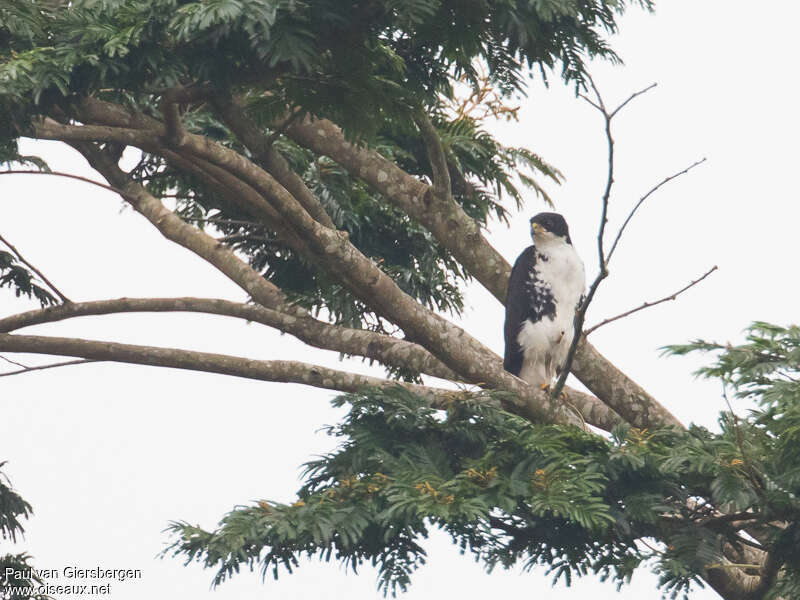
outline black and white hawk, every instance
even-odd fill
[[[506,301],[504,369],[533,385],[545,388],[561,370],[574,336],[574,316],[585,291],[585,276],[584,265],[572,245],[566,222],[559,213],[539,213],[530,220],[533,245],[525,249],[517,259],[511,273]]]

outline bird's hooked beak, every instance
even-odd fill
[[[531,223],[531,235],[535,235],[540,233],[544,231],[544,229],[540,224],[536,223]]]

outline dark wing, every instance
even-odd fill
[[[504,325],[505,347],[504,366],[505,370],[515,375],[519,375],[523,362],[523,352],[517,340],[518,335],[522,325],[529,316],[531,311],[530,284],[530,274],[536,262],[536,255],[533,245],[523,251],[517,259],[513,267],[509,282],[506,302],[505,327]]]

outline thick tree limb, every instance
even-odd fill
[[[125,298],[88,302],[80,302],[21,313],[0,319],[0,333],[6,333],[26,327],[83,316],[115,314],[133,312],[196,312],[221,315],[244,319],[279,329],[315,347],[373,359],[385,365],[409,368],[435,377],[456,381],[458,376],[421,346],[407,341],[365,330],[345,328],[318,321],[300,307],[285,305],[281,307],[285,312],[255,305],[231,302],[226,300],[184,297],[180,298]],[[623,421],[616,413],[594,397],[576,390],[566,389],[566,402],[580,412],[587,423],[607,431]]]
[[[354,176],[358,177],[383,194],[387,199],[431,231],[440,243],[451,251],[458,261],[500,301],[504,304],[511,267],[481,234],[478,225],[454,202],[443,202],[435,198],[432,189],[400,169],[393,163],[374,151],[354,146],[347,141],[339,128],[328,120],[307,118],[292,123],[286,130],[287,135],[300,145],[334,160]],[[620,414],[623,418],[639,427],[681,424],[649,394],[606,359],[590,344],[584,341],[577,348],[572,373],[600,399]]]
[[[361,179],[382,194],[394,205],[431,231],[440,243],[447,247],[465,268],[474,276],[501,302],[505,302],[510,267],[503,257],[491,246],[481,234],[479,225],[453,201],[446,198],[438,198],[431,187],[401,169],[380,154],[367,148],[354,146],[346,140],[340,128],[326,119],[314,119],[308,117],[303,120],[297,119],[286,128],[287,136],[302,146],[334,160],[353,176]]]
[[[275,177],[287,191],[295,197],[312,217],[326,227],[335,228],[334,223],[318,199],[305,184],[302,179],[292,170],[287,162],[274,147],[271,138],[263,134],[257,124],[250,119],[243,108],[234,100],[222,100],[216,99],[213,103],[216,114],[237,137],[251,152],[256,162]]]
[[[323,252],[326,266],[336,273],[342,273],[346,283],[356,279],[356,292],[380,313],[391,315],[390,320],[402,327],[411,338],[424,346],[447,365],[469,381],[480,379],[492,388],[504,389],[517,395],[507,408],[538,422],[580,424],[581,420],[567,407],[504,371],[500,359],[461,329],[420,305],[401,291],[393,281],[362,255],[339,233],[326,228],[315,221],[291,198],[287,198],[286,217],[315,235],[316,250]],[[267,306],[280,300],[274,296],[280,292],[234,255],[229,249],[221,247],[210,237],[182,221],[139,185],[129,180],[126,174],[92,148],[84,147],[83,151],[92,165],[112,183],[135,209],[149,220],[168,238],[190,249],[218,268],[246,290],[259,302]],[[258,295],[267,295],[265,304]],[[268,291],[264,289],[265,284],[271,286]]]
[[[316,152],[330,157],[355,176],[365,181],[414,218],[427,227],[482,284],[500,300],[504,302],[511,266],[492,248],[481,234],[476,223],[453,202],[436,202],[430,188],[374,151],[353,146],[347,141],[339,128],[328,120],[307,118],[294,120],[286,129],[287,135],[300,144]],[[650,427],[662,425],[680,425],[678,421],[651,396],[606,359],[589,344],[584,341],[577,348],[572,371],[595,395],[621,415],[626,420],[640,427]],[[115,105],[87,98],[81,106],[92,120],[138,127],[149,127],[161,124],[145,116],[132,114]]]
[[[314,318],[304,309],[286,304],[280,306],[281,310],[217,299],[183,297],[179,298],[126,298],[78,303],[25,312],[0,319],[0,333],[8,333],[25,327],[83,316],[102,315],[135,312],[191,312],[221,315],[243,319],[272,327],[289,334],[315,347],[372,359],[389,366],[404,367],[440,378],[457,381],[458,376],[419,345],[403,340],[366,330],[348,328],[325,323]]]

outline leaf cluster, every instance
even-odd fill
[[[57,300],[48,289],[38,284],[35,275],[24,265],[19,262],[13,254],[0,250],[0,288],[7,287],[14,291],[15,295],[19,297],[23,295],[38,301],[42,307],[58,304]]]
[[[0,537],[13,543],[25,532],[21,520],[30,518],[32,511],[31,506],[13,489],[4,473],[0,470]],[[29,571],[32,567],[30,563],[31,557],[25,553],[0,555],[0,600],[21,600],[29,598],[36,600],[48,600],[48,596],[37,594],[29,595],[21,592],[18,588],[28,588],[33,585],[42,583],[38,577],[29,578],[23,577],[7,576],[10,570],[17,573],[23,573]],[[0,469],[7,463],[0,461]]]

